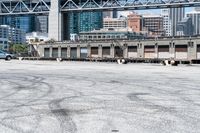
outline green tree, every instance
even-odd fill
[[[12,44],[10,47],[10,52],[17,54],[26,53],[28,52],[28,46],[23,44]]]

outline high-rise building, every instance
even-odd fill
[[[23,30],[15,28],[13,28],[7,25],[0,25],[0,49],[7,50],[8,50],[9,46],[9,43],[18,44],[24,44],[26,41],[25,36],[25,32]]]
[[[8,25],[12,27],[20,29],[26,32],[27,33],[33,32],[33,31],[45,33],[48,33],[48,16],[4,16],[0,18],[0,24],[4,25]]]
[[[127,17],[127,26],[132,29],[132,31],[136,32],[140,32],[141,30],[141,26],[142,22],[141,24],[142,21],[141,16],[135,13],[131,14],[130,13]]]
[[[44,33],[48,33],[48,16],[35,16],[35,31]]]
[[[20,29],[27,33],[29,32],[33,32],[34,30],[34,16],[3,16],[2,20],[2,24],[4,25],[8,25],[14,28]]]
[[[147,30],[148,31],[150,36],[163,36],[164,32],[163,25],[163,17],[159,15],[155,15],[149,14],[150,15],[145,15],[141,16],[143,17],[143,30]]]
[[[177,30],[177,26],[178,22],[182,21],[183,17],[184,19],[185,13],[185,8],[170,8],[169,11],[170,9],[170,14],[169,15],[171,23],[171,30],[172,28],[171,32],[172,34],[170,35],[175,36],[176,36],[177,31],[175,30]]]
[[[66,16],[64,20],[65,22],[64,38],[65,40],[70,39],[70,34],[79,34],[80,32],[84,32],[91,31],[95,29],[99,29],[103,27],[103,13],[101,12],[87,12],[77,13],[72,12],[65,14]]]
[[[112,10],[114,11],[104,11],[103,14],[103,18],[117,18],[118,16],[118,11],[115,9]]]
[[[82,32],[91,31],[95,29],[99,29],[102,28],[103,20],[103,16],[102,12],[81,12],[79,15],[79,32]]]
[[[162,9],[161,11],[161,15],[163,18],[163,28],[165,32],[166,37],[167,36],[171,36],[172,34],[172,30],[170,17],[170,13],[169,9]]]
[[[3,16],[0,16],[0,25],[3,25]]]
[[[103,14],[103,18],[112,18],[112,11],[104,11]]]
[[[126,28],[127,26],[127,22],[126,18],[122,17],[120,18],[104,18],[103,23],[103,28]]]
[[[193,31],[193,35],[199,35],[200,33],[200,10],[198,8],[194,8],[196,9],[186,14],[186,16],[191,18],[192,19]]]
[[[187,17],[182,20],[183,21],[178,22],[176,31],[178,32],[176,34],[179,36],[191,36],[193,32],[192,21],[193,20],[189,17]]]
[[[67,20],[68,24],[66,24],[70,27],[67,27],[68,33],[72,34],[76,33],[74,34],[78,34],[79,32],[79,26],[78,28],[79,20],[79,14],[77,13],[72,12],[70,13],[69,13],[67,18],[69,18]]]

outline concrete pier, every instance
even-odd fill
[[[66,43],[58,42],[54,44],[39,45],[39,49],[38,53],[40,53],[40,57],[49,58],[55,57],[58,52],[57,57],[61,57],[61,48],[66,48],[67,50],[67,58],[72,58],[70,54],[72,48],[76,50],[76,57],[74,57],[78,59],[81,58],[81,49],[87,48],[87,54],[86,58],[108,58],[115,59],[113,58],[138,59],[143,59],[147,58],[156,59],[165,59],[186,60],[191,60],[198,59],[200,58],[198,50],[198,45],[200,42],[200,38],[191,38],[189,41],[188,38],[183,38],[174,40],[176,39],[170,40],[172,39],[158,40],[147,40],[125,41],[127,42],[122,41],[118,43],[113,43],[113,41],[99,42],[95,42],[73,43]],[[55,47],[59,50],[55,54],[56,50]],[[47,50],[45,54],[45,49],[49,49],[49,51]],[[120,48],[121,50],[124,53],[120,53]]]

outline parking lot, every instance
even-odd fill
[[[110,133],[114,132],[121,133],[195,133],[200,132],[200,66],[187,66],[181,65],[176,67],[164,66],[157,64],[134,64],[120,65],[113,63],[67,62],[45,61],[20,61],[16,60],[8,61],[0,60],[0,132],[3,133]]]

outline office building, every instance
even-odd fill
[[[20,29],[27,33],[34,31],[34,25],[35,27],[34,22],[34,16],[5,16],[4,19],[5,19],[4,22],[5,25],[8,25],[15,28]]]
[[[1,44],[0,48],[4,50],[8,50],[9,46],[9,44],[25,44],[26,40],[25,39],[25,32],[23,30],[15,28],[13,28],[7,25],[0,25],[0,46]]]
[[[103,26],[103,13],[101,12],[87,12],[75,13],[72,12],[65,14],[66,16],[64,21],[66,22],[64,26],[65,27],[64,34],[64,38],[65,40],[69,40],[70,39],[70,35],[77,34],[79,34],[81,32],[88,32],[93,30],[102,28]]]
[[[171,36],[172,34],[172,30],[170,16],[170,10],[168,9],[162,9],[161,11],[161,15],[163,18],[163,27],[165,34],[165,36]]]
[[[131,13],[133,14],[129,14],[127,17],[127,26],[132,29],[132,31],[136,32],[140,32],[142,28],[141,29],[142,21],[141,16],[135,13]]]
[[[45,33],[48,33],[48,16],[35,16],[35,21],[34,19],[35,23],[35,27],[34,31]]]
[[[176,33],[178,37],[179,36],[192,36],[193,33],[192,20],[190,17],[187,17],[182,20],[183,21],[178,22],[176,31],[178,32]]]
[[[186,16],[191,18],[192,20],[193,31],[193,35],[199,35],[200,33],[200,12],[199,8],[194,8],[196,9],[186,14]]]
[[[141,16],[143,17],[143,30],[147,30],[149,32],[149,36],[156,36],[154,37],[162,36],[164,35],[163,22],[163,17],[159,15],[156,15],[149,14]]]
[[[144,36],[143,35],[132,31],[132,29],[126,28],[111,29],[107,29],[103,28],[104,29],[89,31],[91,32],[81,32],[80,34],[80,38],[78,39],[86,41],[84,40],[112,40],[114,39],[121,40],[138,39],[140,39],[144,38]]]
[[[169,15],[171,23],[171,31],[172,35],[171,33],[172,36],[176,36],[177,31],[175,30],[177,30],[177,26],[178,22],[182,21],[183,17],[184,19],[185,13],[185,8],[170,8],[169,11],[170,9]]]
[[[126,28],[127,26],[127,19],[123,17],[119,18],[104,18],[103,21],[103,28]]]
[[[79,32],[80,32],[92,31],[93,30],[102,28],[103,19],[103,15],[102,12],[81,12],[79,16]]]
[[[3,25],[8,25],[15,28],[20,29],[27,33],[30,33],[35,31],[37,32],[48,33],[48,16],[3,16],[1,17],[0,18],[0,24]]]
[[[103,18],[117,18],[118,16],[118,12],[115,8],[113,11],[104,11],[103,14]]]

